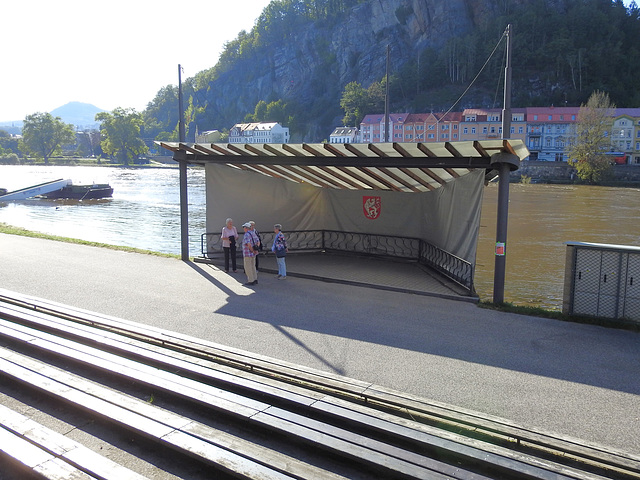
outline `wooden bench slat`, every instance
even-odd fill
[[[102,456],[65,436],[45,427],[34,421],[0,404],[0,425],[18,437],[24,439],[51,454],[75,465],[83,471],[88,472],[95,476],[109,480],[143,480],[147,478]]]
[[[365,461],[371,465],[399,474],[406,475],[418,479],[422,478],[441,479],[452,478],[437,471],[429,471],[424,468],[384,454],[378,451],[369,449],[323,432],[298,424],[292,424],[287,420],[261,411],[253,418],[264,424],[310,443],[320,445],[328,449],[361,461]]]
[[[0,450],[7,456],[11,458],[16,462],[35,472],[49,480],[95,480],[95,477],[91,476],[70,464],[33,444],[21,437],[3,428],[0,428]]]

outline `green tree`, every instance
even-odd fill
[[[605,153],[610,150],[610,142],[607,133],[611,125],[611,119],[615,106],[611,102],[608,94],[600,91],[594,91],[586,104],[582,104],[579,111],[577,120],[574,126],[574,135],[572,141],[567,144],[566,153],[569,164],[575,166],[579,178],[589,183],[598,183],[611,174],[612,166]]]
[[[61,151],[61,146],[75,143],[75,135],[72,125],[64,123],[60,117],[54,117],[49,113],[42,113],[38,112],[27,116],[24,121],[22,135],[23,137],[21,147],[24,153],[30,153],[39,158],[43,158],[45,164],[48,164],[49,158]]]
[[[114,157],[126,165],[138,156],[147,153],[148,149],[144,142],[140,136],[140,129],[143,124],[143,118],[141,114],[130,108],[126,109],[119,107],[110,112],[101,112],[96,115],[95,120],[101,122],[100,129],[102,137],[101,145],[103,152]]]
[[[350,82],[345,87],[339,104],[346,114],[343,118],[343,122],[345,126],[357,126],[366,114],[369,103],[369,93],[357,82]]]

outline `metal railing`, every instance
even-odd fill
[[[290,252],[319,251],[342,252],[415,261],[438,272],[474,293],[473,278],[474,272],[473,265],[469,262],[423,240],[418,238],[327,230],[286,231],[287,243]],[[222,241],[219,233],[204,233],[201,237],[201,251],[204,258],[218,259],[223,257]],[[266,251],[270,251],[274,236],[274,232],[261,232],[260,235]],[[241,240],[243,233],[239,233],[237,256],[242,257]]]

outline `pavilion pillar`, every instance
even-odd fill
[[[499,304],[504,302],[504,292],[506,265],[507,241],[508,217],[509,191],[509,173],[519,168],[520,161],[517,155],[502,152],[492,155],[491,167],[499,172],[499,184],[497,214],[494,278],[493,299],[493,304]]]

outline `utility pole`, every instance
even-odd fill
[[[188,224],[188,204],[187,181],[187,161],[179,161],[180,206],[181,226],[181,258],[184,262],[189,260],[189,247]],[[179,119],[179,142],[184,144],[185,140],[184,110],[183,105],[182,84],[181,80],[182,68],[180,64],[178,66],[178,97]]]
[[[389,68],[390,48],[387,44],[386,59],[386,73],[385,80],[386,84],[385,87],[385,127],[384,125],[385,133],[385,137],[384,142],[390,142],[389,125]]]
[[[508,210],[509,196],[509,175],[511,170],[509,162],[498,163],[499,182],[495,254],[493,300],[494,304],[504,303],[504,292],[506,265],[507,239]],[[507,41],[506,52],[505,82],[504,89],[504,99],[502,117],[502,135],[503,139],[510,139],[511,112],[511,68],[512,26],[510,23],[505,31]]]

